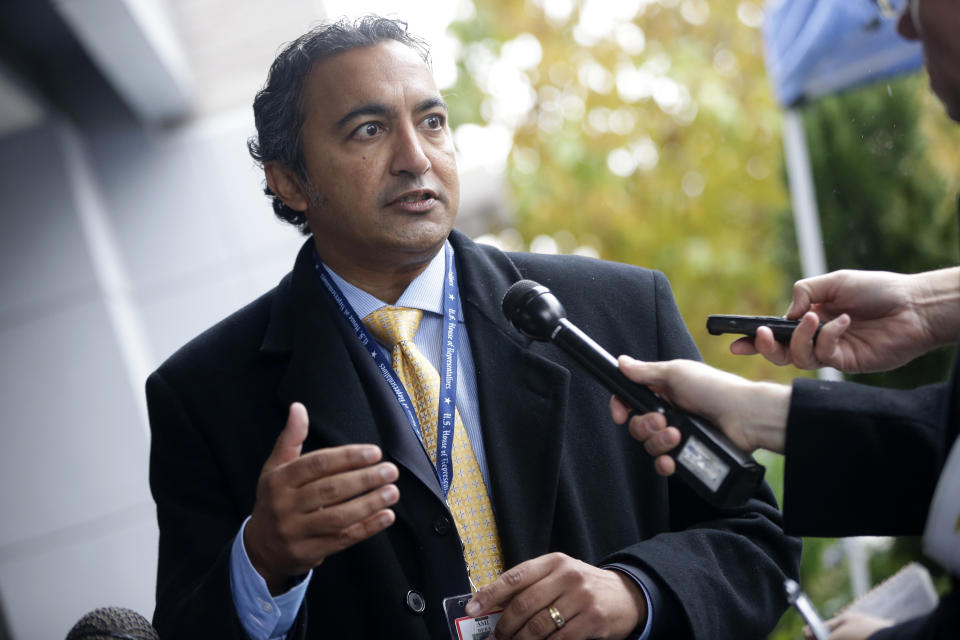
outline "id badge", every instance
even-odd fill
[[[452,640],[485,640],[491,637],[497,621],[502,614],[502,610],[493,612],[476,617],[472,617],[466,614],[465,609],[473,594],[448,597],[443,600],[443,607]]]

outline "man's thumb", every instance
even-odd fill
[[[300,455],[303,443],[308,433],[309,419],[305,406],[298,402],[294,402],[290,406],[286,425],[280,434],[272,451],[264,466],[266,468],[272,468],[291,461]]]

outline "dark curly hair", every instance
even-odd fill
[[[300,134],[304,119],[302,100],[304,81],[314,63],[350,50],[371,46],[386,40],[395,40],[412,48],[430,65],[429,49],[425,41],[409,33],[406,22],[374,15],[369,15],[351,22],[344,18],[332,23],[317,26],[284,47],[271,65],[266,84],[256,95],[253,106],[257,134],[247,141],[248,152],[261,168],[265,162],[277,162],[293,171],[307,184],[306,169],[302,153]],[[284,204],[266,184],[263,192],[271,198],[275,214],[282,220],[296,226],[304,235],[309,233],[304,212],[294,210]]]

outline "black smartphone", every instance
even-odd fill
[[[784,344],[789,344],[794,330],[799,324],[799,320],[789,320],[785,318],[776,316],[749,316],[716,314],[708,316],[707,325],[708,332],[713,335],[728,334],[743,334],[750,337],[755,337],[756,331],[760,326],[767,326],[772,330],[775,340]]]

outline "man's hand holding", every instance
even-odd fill
[[[825,625],[830,632],[829,640],[865,640],[876,632],[889,627],[893,625],[893,621],[857,612],[845,612],[826,621]],[[804,627],[805,637],[812,638],[809,628]]]
[[[773,363],[780,365],[792,364],[800,368],[809,369],[831,366],[848,373],[874,372],[891,369],[902,365],[931,349],[956,340],[960,327],[960,267],[909,275],[895,273],[843,270],[798,281],[794,287],[794,297],[786,317],[802,320],[788,346],[777,343],[769,329],[760,328],[755,339],[742,338],[731,344],[731,352],[742,356],[760,353]],[[819,322],[825,323],[817,334]]]
[[[261,575],[274,595],[287,590],[294,578],[321,564],[326,557],[378,533],[394,522],[395,514],[388,507],[399,500],[399,491],[393,483],[399,475],[396,466],[390,463],[378,463],[382,454],[377,446],[359,444],[316,450],[301,456],[302,445],[308,432],[308,415],[301,403],[292,403],[285,427],[261,471],[253,513],[245,529],[244,545],[253,566]]]
[[[647,620],[647,606],[641,590],[629,577],[615,570],[600,569],[560,553],[552,553],[522,563],[512,568],[477,593],[467,607],[468,615],[476,616],[492,610],[503,609],[503,613],[496,625],[493,636],[499,640],[514,638],[524,640],[549,637],[553,639],[624,638]],[[558,616],[557,621],[551,616],[550,607],[554,608]]]
[[[719,428],[743,451],[750,452],[760,448],[781,453],[785,447],[785,433],[791,390],[788,386],[771,383],[753,382],[697,361],[683,360],[644,362],[622,355],[618,361],[621,372],[630,380],[649,387],[677,407],[703,417]],[[629,408],[614,396],[611,400],[611,414],[615,422],[622,424],[630,417],[628,426],[632,437],[643,443],[648,453],[655,457],[654,467],[660,475],[669,476],[675,472],[675,460],[666,454],[680,444],[681,434],[675,427],[667,425],[664,415],[656,412],[631,416]]]

